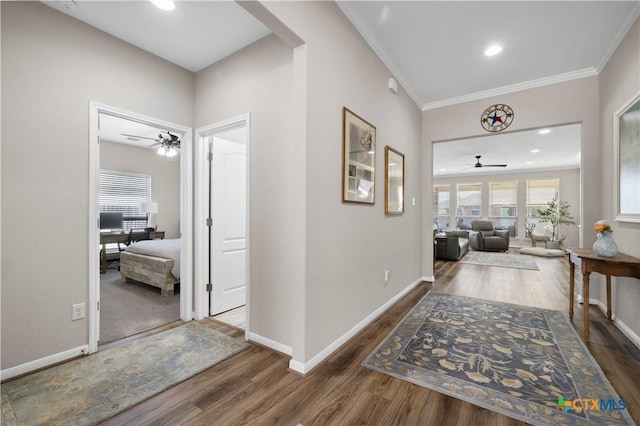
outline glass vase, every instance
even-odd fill
[[[617,245],[613,239],[611,233],[597,233],[597,239],[593,246],[593,250],[598,256],[605,257],[612,257],[616,255],[618,251]]]

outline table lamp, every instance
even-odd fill
[[[146,203],[141,203],[141,212],[147,214],[147,227],[157,229],[157,225],[155,223],[155,214],[157,214],[159,210],[159,206],[157,202],[148,202]]]

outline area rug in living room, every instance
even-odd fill
[[[248,347],[247,343],[218,332],[196,322],[186,324],[128,344],[106,350],[4,383],[1,387],[2,405],[2,425],[92,425],[107,419],[133,406],[218,363]]]
[[[515,268],[519,269],[540,270],[532,256],[502,252],[494,252],[474,251],[476,250],[467,252],[465,256],[460,261],[460,263],[465,263],[492,266]]]
[[[366,367],[534,425],[635,424],[613,388],[571,324],[562,312],[465,297],[429,292],[383,341],[363,363]],[[592,400],[606,401],[606,409],[592,406]],[[589,399],[582,410],[576,400]]]

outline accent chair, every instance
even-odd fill
[[[474,221],[470,223],[472,228],[469,232],[469,242],[472,249],[482,251],[507,251],[509,247],[509,230],[495,230],[492,222],[488,221]]]

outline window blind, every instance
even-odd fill
[[[147,215],[141,212],[141,203],[151,202],[151,178],[149,175],[108,172],[104,171],[100,173],[99,186],[99,210],[105,212],[123,212],[124,230],[127,232],[132,229],[137,229],[144,228],[147,223]]]
[[[489,215],[492,217],[515,217],[517,209],[517,181],[510,181],[506,182],[490,182],[490,206]]]
[[[548,202],[552,201],[557,194],[559,189],[559,180],[556,179],[552,180],[537,180],[527,181],[527,217],[538,217],[538,208],[546,208]]]

